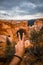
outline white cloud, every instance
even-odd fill
[[[21,6],[15,6],[17,7],[13,7],[11,10],[12,14],[15,15],[20,15],[21,13],[25,13],[27,12],[19,7]]]
[[[9,19],[13,20],[11,19],[16,20],[27,20],[32,19],[43,18],[43,14],[41,13],[36,13],[38,14],[30,15],[23,15],[25,16],[21,15],[23,16],[17,15],[9,17],[11,16],[2,16],[4,15],[0,16],[0,19]]]
[[[43,7],[43,4],[37,4],[37,6],[42,7]]]
[[[9,16],[10,16],[10,12],[9,14],[8,11],[4,10],[0,10],[0,17],[1,15],[6,16],[4,15]]]
[[[14,0],[9,1],[11,0],[7,1],[3,1],[2,0],[0,2],[2,1],[2,2],[0,5],[0,18],[6,18],[4,19],[9,18],[7,19],[11,18],[10,19],[16,18],[14,19],[18,18],[17,19],[21,18],[20,19],[24,18],[29,19],[27,18],[31,18],[35,16],[37,18],[38,17],[42,17],[43,15],[42,16],[43,10],[43,1],[38,1],[40,0],[36,1],[32,0],[34,1],[31,0],[30,1],[28,0],[24,0],[26,1],[22,0],[18,1],[20,0],[15,1],[17,0],[12,1]],[[42,13],[41,14],[41,12],[42,12]],[[35,14],[36,13],[38,14]],[[31,15],[30,16],[30,14],[31,14]],[[33,15],[32,16],[32,14],[33,14]]]
[[[36,5],[33,3],[28,2],[24,2],[20,4],[20,6],[13,7],[9,10],[0,10],[0,19],[8,19],[21,20],[26,20],[39,18],[43,18],[43,13],[39,13],[31,15],[28,14],[28,15],[25,13],[30,13],[26,11],[28,10],[21,9],[21,7],[25,7],[34,8],[38,6],[43,6],[41,5]],[[24,13],[26,15],[24,15],[20,13]],[[21,6],[21,4],[22,4],[22,5]]]
[[[20,4],[21,7],[26,7],[24,6],[31,8],[31,7],[34,8],[38,5],[33,4],[35,3],[29,2],[23,2],[21,6]]]
[[[8,13],[6,11],[2,10],[0,10],[0,13],[5,14],[3,13]]]
[[[19,16],[15,16],[14,19],[17,20],[27,20],[32,19],[43,18],[43,14],[38,13],[38,14],[31,15]]]

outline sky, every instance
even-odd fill
[[[43,0],[0,0],[0,19],[8,19],[21,20],[26,20],[39,18],[43,18]]]

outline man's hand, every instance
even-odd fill
[[[20,34],[19,32],[18,35],[18,42],[16,46],[15,45],[16,53],[15,54],[21,57],[23,56],[24,52],[24,32],[22,38],[22,39],[21,41]]]

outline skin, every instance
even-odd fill
[[[15,55],[17,55],[21,57],[22,58],[24,54],[24,32],[22,38],[22,39],[21,41],[20,34],[18,32],[18,42],[16,46],[15,45],[16,51]],[[20,59],[14,56],[14,57],[11,62],[10,65],[18,65],[18,64],[20,61]]]
[[[16,46],[15,47],[16,52],[15,55],[17,55],[21,57],[22,58],[24,54],[24,32],[22,38],[22,39],[21,41],[20,34],[18,32],[18,41]],[[6,36],[2,35],[0,37],[0,50],[1,54],[0,52],[0,58],[4,55],[5,55],[4,51],[5,53],[6,43]],[[12,60],[9,65],[19,65],[17,64],[21,61],[20,60],[19,58],[14,56]],[[0,65],[2,65],[4,64],[0,62]],[[11,42],[11,36],[10,38],[8,37]],[[4,49],[1,49],[2,48]],[[6,64],[5,63],[5,65],[6,65]]]
[[[25,45],[25,49],[26,48],[33,46],[33,44],[31,44],[30,40],[26,40],[25,42],[24,40]]]
[[[15,46],[16,52],[15,55],[17,55],[20,56],[22,58],[24,55],[25,48],[29,47],[33,45],[31,45],[29,40],[27,40],[24,42],[24,33],[23,33],[23,36],[21,41],[20,34],[18,33],[18,42],[17,42],[17,45]],[[19,62],[20,62],[20,59],[17,57],[14,56],[11,62],[9,65],[18,65]],[[6,36],[2,36],[3,39],[3,42],[0,44],[0,46],[2,46],[3,48],[6,48],[6,42],[4,42],[6,40]],[[2,54],[3,54],[3,51],[2,51]],[[9,38],[10,40],[11,38]],[[0,65],[2,65],[1,63]],[[1,41],[1,39],[0,40]],[[3,43],[5,43],[3,44]],[[4,50],[5,51],[5,49]],[[4,44],[5,44],[5,45]],[[4,45],[4,46],[3,45]],[[23,65],[23,64],[22,64]]]

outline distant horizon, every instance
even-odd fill
[[[43,19],[43,17],[39,17],[37,18],[29,18],[31,19],[27,18],[8,18],[10,19],[6,18],[8,19],[4,18],[0,18],[0,20],[30,20],[39,19]]]

